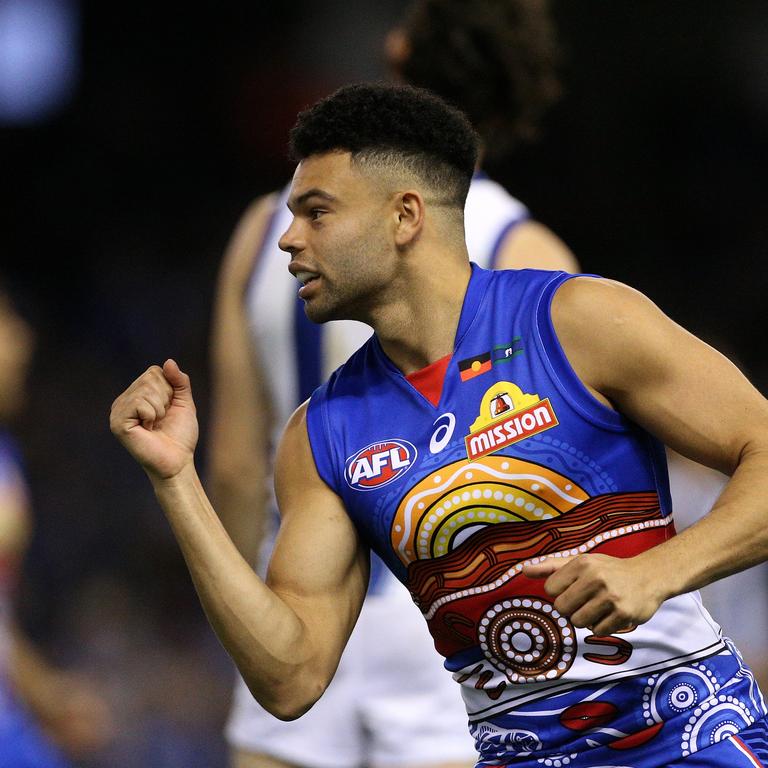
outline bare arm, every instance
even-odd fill
[[[549,270],[561,270],[574,273],[579,271],[579,264],[574,255],[566,245],[548,228],[536,221],[524,221],[512,229],[502,243],[496,263],[496,269],[514,269],[531,268]]]
[[[582,380],[599,399],[614,406],[683,455],[732,476],[711,512],[677,537],[626,561],[595,554],[574,558],[560,567],[547,562],[529,569],[530,575],[549,576],[545,588],[557,597],[555,605],[573,618],[577,626],[590,626],[601,635],[648,620],[663,600],[689,591],[768,559],[768,529],[766,525],[768,489],[768,403],[727,359],[664,316],[647,298],[627,287],[607,281],[579,277],[563,285],[553,300],[553,321],[567,356]]]
[[[271,405],[249,330],[245,296],[259,246],[263,239],[278,196],[272,195],[256,200],[244,214],[230,242],[220,270],[213,316],[211,343],[212,407],[209,450],[209,490],[222,523],[241,553],[250,564],[255,563],[267,524],[268,484],[270,476],[269,440],[272,424]]]
[[[236,549],[207,498],[195,470],[193,456],[198,430],[189,380],[172,360],[161,368],[154,366],[137,379],[112,405],[111,426],[114,433],[146,471],[178,541],[208,619],[257,700],[271,713],[285,720],[300,716],[316,701],[330,681],[361,607],[368,578],[368,558],[338,497],[318,478],[306,433],[305,406],[298,410],[287,426],[277,459],[276,486],[283,519],[266,586]]]

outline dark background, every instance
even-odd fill
[[[93,761],[93,766],[217,766],[224,760],[218,736],[231,670],[204,623],[180,556],[142,473],[108,434],[107,414],[112,400],[144,367],[174,355],[191,374],[204,424],[206,419],[208,318],[218,261],[238,216],[253,197],[282,185],[292,170],[284,157],[285,137],[297,110],[346,81],[386,77],[380,42],[406,3],[394,0],[188,5],[63,2],[75,15],[77,80],[59,107],[33,121],[0,123],[0,271],[39,335],[27,409],[15,427],[27,459],[37,525],[20,608],[26,625],[57,660],[86,669],[103,681],[125,720],[114,752]],[[549,115],[541,141],[491,171],[568,243],[587,270],[625,281],[650,295],[670,316],[734,356],[764,393],[768,390],[768,358],[765,353],[768,231],[768,5],[762,0],[736,2],[559,0],[554,5],[564,51],[564,99]]]

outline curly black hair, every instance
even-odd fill
[[[350,151],[354,162],[371,166],[400,168],[415,174],[452,204],[463,208],[477,159],[478,137],[468,120],[461,112],[426,90],[410,86],[385,84],[359,84],[343,87],[300,114],[290,136],[290,155],[297,162],[310,156],[336,150]]]
[[[559,51],[547,0],[416,0],[399,29],[404,38],[400,60],[393,62],[402,79],[417,86],[430,89],[465,112],[480,133],[486,154],[495,158],[503,157],[518,143],[536,138],[541,117],[560,96],[561,89],[557,73]]]

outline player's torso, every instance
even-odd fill
[[[313,400],[309,414],[310,436],[320,472],[342,497],[360,533],[408,586],[426,619],[437,646],[462,689],[480,752],[488,765],[540,755],[643,749],[649,766],[668,749],[668,737],[683,750],[721,728],[743,728],[764,710],[742,668],[693,594],[667,601],[650,622],[628,633],[602,638],[575,627],[555,610],[541,583],[521,575],[522,564],[534,557],[595,552],[619,556],[633,555],[673,535],[663,449],[643,431],[593,400],[563,358],[549,321],[548,297],[562,275],[541,272],[491,273],[475,269],[462,313],[454,354],[448,366],[437,406],[415,390],[383,354],[375,338]]]

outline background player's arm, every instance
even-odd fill
[[[39,651],[16,624],[11,624],[7,674],[14,692],[51,735],[56,742],[74,756],[81,756],[104,745],[112,735],[113,729],[110,711],[105,701],[88,681],[80,675],[64,671],[48,663]],[[19,563],[25,553],[31,534],[31,517],[26,494],[19,483],[11,481],[0,485],[0,558],[6,563]]]
[[[270,399],[261,373],[249,327],[246,302],[246,293],[257,255],[278,199],[278,195],[269,195],[254,202],[243,215],[228,246],[220,271],[213,315],[211,346],[212,410],[210,424],[208,486],[215,508],[232,540],[249,563],[255,563],[267,524],[268,481],[271,476],[269,446],[272,424]]]
[[[496,261],[496,269],[516,269],[531,268],[549,270],[561,270],[574,273],[579,271],[579,265],[573,253],[551,230],[537,221],[527,220],[514,227],[503,240]]]
[[[664,599],[687,592],[768,559],[768,403],[727,359],[670,320],[644,296],[620,284],[589,278],[577,278],[564,284],[553,298],[552,318],[564,349],[577,374],[599,400],[609,403],[683,455],[733,476],[710,513],[683,533],[637,556],[623,560],[596,554],[544,563],[527,569],[528,575],[548,576],[546,590],[557,597],[556,608],[571,616],[577,626],[588,626],[601,635],[648,620]]]
[[[9,678],[15,691],[57,744],[74,757],[81,757],[102,747],[113,737],[115,730],[111,712],[105,700],[90,681],[78,674],[67,672],[52,666],[18,628],[13,629],[9,659]]]
[[[177,538],[207,617],[256,698],[271,713],[286,720],[298,717],[316,701],[330,681],[363,602],[368,576],[368,558],[338,497],[318,478],[306,433],[304,406],[298,410],[287,426],[277,459],[276,484],[283,520],[266,586],[236,549],[207,498],[195,470],[192,457],[199,432],[188,377],[170,360],[161,369],[155,365],[139,377],[113,404],[110,424],[114,433],[146,471]]]

